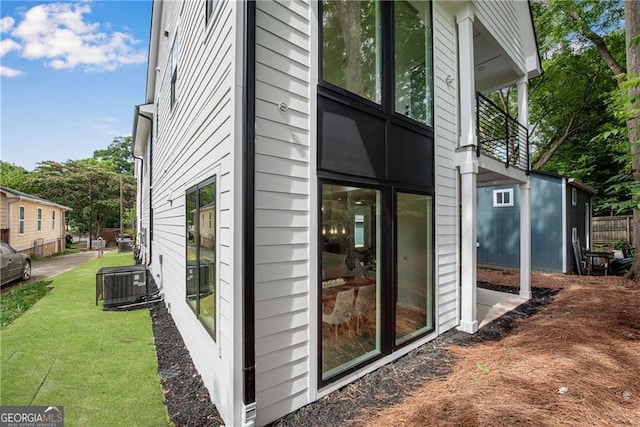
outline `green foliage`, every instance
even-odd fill
[[[47,291],[47,286],[52,282],[48,281],[38,281],[34,282],[21,284],[10,293],[3,295],[0,299],[0,328],[3,328],[11,323],[22,314],[28,310],[35,303],[46,295]]]
[[[133,176],[117,173],[103,163],[95,159],[86,160],[70,160],[65,163],[59,163],[51,161],[42,162],[30,176],[29,185],[32,194],[72,208],[73,210],[66,214],[68,222],[78,225],[82,225],[81,229],[93,231],[104,226],[119,227],[120,201],[120,179],[123,184],[123,201],[125,209],[135,207],[136,182]]]
[[[27,193],[29,189],[27,183],[30,172],[23,168],[0,160],[0,185],[19,191]]]
[[[577,179],[598,190],[593,206],[595,214],[628,213],[633,207],[632,197],[635,185],[632,180],[628,133],[621,106],[620,87],[621,75],[613,70],[622,69],[626,56],[625,32],[622,26],[624,11],[620,0],[550,0],[531,3],[543,60],[544,76],[533,81],[530,90],[530,122],[533,126],[532,143],[534,151],[531,161],[545,171]]]
[[[99,161],[102,165],[115,172],[133,175],[134,162],[131,150],[131,145],[132,141],[130,136],[125,137],[116,137],[112,142],[107,149],[94,151],[93,158]]]

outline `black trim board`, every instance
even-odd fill
[[[255,256],[254,250],[255,244],[255,150],[255,45],[256,5],[255,0],[251,0],[245,3],[244,14],[244,23],[246,34],[243,55],[244,66],[243,75],[242,137],[243,141],[243,277],[243,324],[242,328],[243,342],[243,400],[246,407],[256,402],[255,381]]]

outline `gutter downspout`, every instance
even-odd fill
[[[149,215],[149,235],[148,250],[149,258],[147,261],[146,265],[150,266],[152,262],[153,222],[152,192],[153,164],[153,119],[143,114],[139,110],[139,106],[136,106],[136,112],[137,116],[149,120],[150,125],[149,144]],[[144,159],[135,156],[133,157],[141,160],[144,166]]]
[[[255,124],[255,44],[256,4],[253,0],[245,3],[244,14],[244,22],[246,34],[245,43],[243,49],[243,59],[244,63],[242,105],[243,153],[243,228],[244,242],[243,253],[243,334],[243,397],[245,412],[243,416],[248,425],[254,425],[256,413],[255,367],[255,248]]]

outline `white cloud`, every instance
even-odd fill
[[[0,65],[0,76],[5,77],[11,78],[20,76],[22,73],[22,71],[3,66]]]
[[[20,49],[20,45],[15,41],[11,39],[3,39],[1,40],[0,41],[0,57],[4,56],[5,54],[14,50],[18,50]]]
[[[42,59],[46,61],[46,65],[55,69],[73,69],[77,68],[93,71],[112,71],[123,65],[146,62],[146,53],[136,47],[140,42],[130,34],[115,31],[107,32],[101,28],[110,28],[110,24],[91,23],[85,20],[85,15],[91,13],[91,5],[78,3],[52,3],[32,7],[24,15],[22,20],[10,34],[21,43],[21,55],[26,58],[35,60]]]
[[[1,33],[5,33],[9,31],[13,26],[15,22],[14,18],[10,17],[11,16],[7,16],[0,19],[0,31]]]

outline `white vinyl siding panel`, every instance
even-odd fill
[[[451,16],[447,15],[439,4],[433,4],[434,57],[435,112],[436,192],[436,231],[437,313],[438,333],[440,334],[458,325],[458,288],[459,284],[458,273],[458,202],[457,171],[454,165],[454,152],[457,145],[457,104],[458,96],[454,85],[450,86],[446,84],[446,76],[457,76],[456,49],[457,43],[455,21]]]
[[[309,353],[316,346],[310,343],[310,309],[309,305],[310,279],[310,245],[312,241],[310,230],[310,178],[313,170],[310,162],[311,90],[310,57],[311,5],[305,2],[266,2],[256,2],[256,150],[255,209],[256,383],[257,425],[269,422],[308,403],[310,370]],[[288,109],[284,112],[278,106],[283,102]]]
[[[525,60],[522,39],[522,33],[518,27],[519,21],[513,1],[478,1],[473,3],[477,17],[487,29],[513,61],[520,70],[525,70]]]

